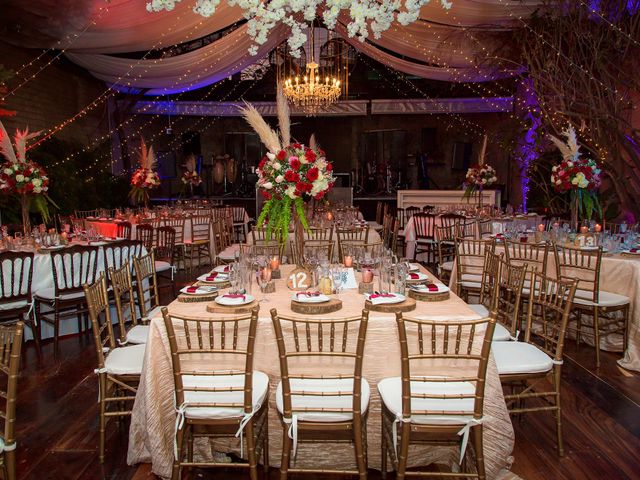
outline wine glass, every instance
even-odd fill
[[[340,265],[334,265],[331,272],[333,283],[335,289],[335,293],[338,294],[342,293],[342,287],[346,271],[347,270]]]
[[[259,265],[256,271],[256,279],[262,293],[262,297],[259,301],[260,303],[266,301],[265,290],[266,286],[271,280],[271,271],[270,267],[266,266]]]

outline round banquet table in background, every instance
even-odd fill
[[[176,415],[170,349],[164,324],[162,318],[153,318],[145,355],[144,367],[132,413],[129,438],[128,463],[152,462],[152,472],[167,479],[171,475]],[[400,375],[400,356],[396,322],[393,314],[371,312],[366,339],[363,372],[372,389],[367,428],[369,468],[380,469],[380,457],[381,407],[376,385],[382,378]],[[290,315],[290,292],[285,285],[286,274],[294,267],[283,266],[283,279],[276,280],[276,293],[267,295],[267,302],[261,303],[255,350],[254,368],[267,374],[270,378],[269,409],[269,430],[270,466],[279,466],[282,441],[282,428],[275,404],[275,392],[280,376],[277,347],[269,310],[275,307],[280,313]],[[485,405],[484,439],[487,479],[519,478],[508,470],[512,461],[511,453],[514,445],[514,432],[506,406],[495,364],[492,357],[488,367]],[[354,468],[354,457],[352,447],[328,444],[318,445],[304,443],[298,446],[297,465],[312,465],[316,468]],[[460,299],[452,294],[450,299],[442,302],[418,302],[418,308],[409,315],[423,318],[470,319],[479,317]],[[455,464],[459,457],[459,449],[450,447],[424,447],[409,456],[414,464],[442,463]],[[343,309],[325,318],[341,318],[361,315],[365,299],[353,289],[335,296],[343,301]],[[171,313],[196,318],[207,318],[206,303],[183,303],[175,301],[168,306]],[[239,453],[238,440],[216,440],[213,445],[217,451]],[[210,448],[206,441],[196,444],[196,455],[211,456]]]

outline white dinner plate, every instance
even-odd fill
[[[585,251],[597,251],[599,247],[597,246],[583,246],[585,247],[580,247],[580,250]],[[602,250],[603,254],[604,253],[608,252],[608,249],[604,248]]]
[[[640,250],[633,252],[630,250],[624,250],[620,253],[623,253],[629,255],[640,255]]]
[[[327,302],[331,299],[329,297],[323,294],[313,296],[301,295],[303,294],[298,295],[295,293],[291,295],[291,299],[297,302],[302,303],[322,303]]]
[[[181,293],[188,295],[203,295],[212,293],[217,291],[217,288],[212,286],[199,286],[195,292],[188,292],[189,287],[185,287],[180,290]]]
[[[230,271],[230,267],[227,265],[221,265],[214,268],[213,271],[220,273],[227,273]]]
[[[215,298],[215,302],[220,305],[227,306],[238,306],[247,304],[251,303],[254,299],[253,295],[245,294],[243,299],[242,297],[239,298],[231,298],[227,296],[228,295],[222,295]]]
[[[229,280],[229,275],[227,274],[223,274],[219,272],[215,272],[219,274],[212,280],[207,280],[207,277],[211,275],[211,273],[202,275],[198,277],[197,276],[197,280],[202,282],[209,283],[221,283],[228,282]]]
[[[409,271],[412,272],[416,272],[420,270],[420,265],[416,263],[409,263]]]
[[[415,275],[417,275],[417,278],[412,278],[412,276],[408,274],[406,280],[410,282],[418,282],[423,281],[428,279],[428,277],[425,273],[419,272],[411,272]]]
[[[377,298],[376,304],[394,304],[401,303],[407,299],[404,295],[396,293],[392,293],[393,297],[391,297]],[[365,294],[365,298],[370,301],[370,296],[373,294]]]
[[[444,293],[450,291],[449,287],[443,284],[434,284],[438,287],[438,291],[431,291],[427,289],[426,285],[422,284],[423,285],[410,286],[408,287],[412,290],[422,293],[427,293],[425,294],[434,293]]]

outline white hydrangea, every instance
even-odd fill
[[[20,174],[17,174],[15,178],[17,182],[23,182],[25,179],[24,175]]]
[[[371,30],[375,39],[379,38],[383,32],[389,29],[393,21],[397,20],[402,26],[417,21],[422,6],[428,4],[431,0],[272,0],[268,2],[261,0],[227,0],[227,5],[240,7],[247,21],[247,32],[255,43],[249,47],[249,53],[255,56],[258,52],[258,45],[263,45],[269,37],[269,33],[279,24],[286,24],[291,31],[288,41],[292,56],[300,57],[300,48],[307,41],[305,31],[318,12],[322,12],[322,17],[328,29],[334,29],[340,12],[348,13],[350,21],[347,25],[348,37],[355,37],[364,42]],[[221,0],[195,0],[194,12],[206,18],[214,14]],[[154,13],[163,10],[173,10],[179,0],[152,0],[147,3],[147,10]],[[443,9],[450,9],[453,4],[451,0],[439,0]]]

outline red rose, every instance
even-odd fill
[[[331,172],[333,169],[332,163],[327,163],[326,170],[327,172]]]
[[[320,155],[320,156],[324,157],[326,155],[324,150],[323,149],[319,149],[318,151]]]
[[[298,174],[295,172],[291,170],[287,170],[284,175],[287,182],[298,182],[300,178]]]
[[[321,200],[324,196],[325,194],[324,190],[323,192],[318,192],[320,193],[316,194],[314,198],[317,200]]]
[[[262,190],[261,193],[264,199],[266,200],[270,200],[272,197],[271,193],[267,192],[269,191]]]
[[[302,182],[298,182],[296,185],[296,190],[302,192],[307,192],[311,191],[312,187],[312,185],[308,183]]]
[[[26,176],[30,176],[32,172],[33,171],[29,168],[25,169],[23,174]]]
[[[289,161],[290,166],[293,170],[298,171],[300,168],[301,167],[301,163],[298,158],[294,157]]]
[[[295,143],[291,145],[294,149],[298,149],[302,148],[302,145],[299,143]]]
[[[280,150],[277,155],[277,159],[280,160],[284,160],[286,157],[286,152],[284,150]]]
[[[306,175],[308,181],[312,182],[318,179],[318,173],[319,173],[317,168],[313,167],[314,168],[309,169]]]
[[[27,192],[32,192],[34,189],[34,187],[32,183],[27,183],[24,187]]]
[[[306,158],[308,162],[314,162],[316,159],[316,154],[311,149],[307,149],[305,152],[305,158]]]

